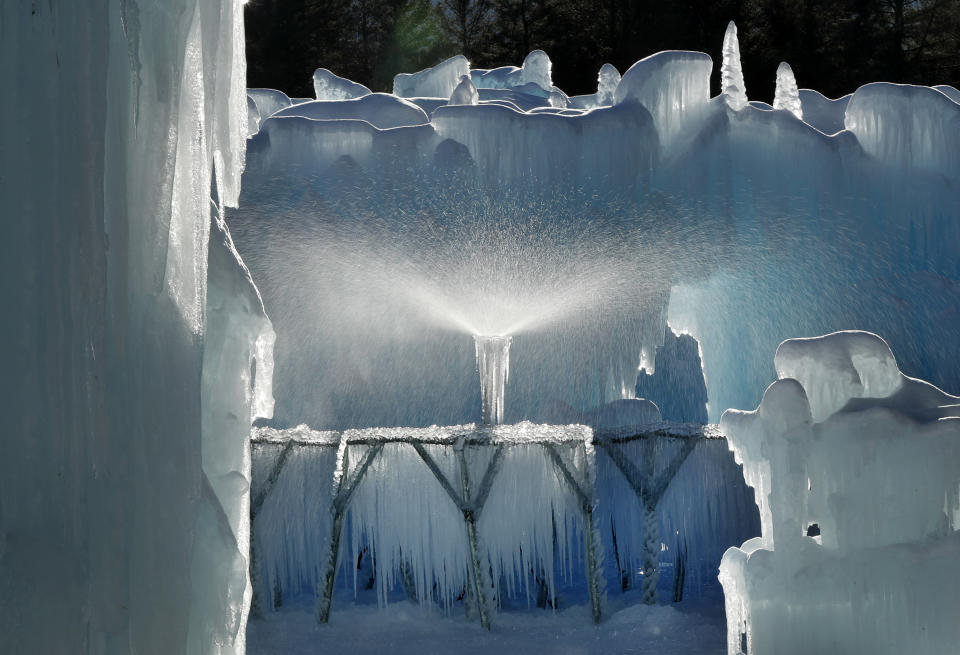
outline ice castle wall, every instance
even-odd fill
[[[204,387],[214,355],[242,360],[254,333],[266,334],[265,316],[251,312],[246,331],[232,336],[217,330],[225,316],[208,321],[208,301],[238,287],[207,289],[211,203],[236,205],[244,159],[248,115],[241,1],[169,0],[165,2],[5,3],[0,10],[0,57],[7,92],[18,102],[3,102],[4,146],[0,150],[0,198],[5,214],[0,293],[6,316],[0,327],[12,365],[2,384],[5,453],[0,469],[0,651],[14,653],[175,653],[242,652],[245,597],[243,452],[235,428],[220,433],[222,411],[249,418],[253,401],[242,393],[244,378],[227,375]],[[228,472],[205,466],[203,453],[208,446],[232,454]],[[231,552],[200,580],[192,565]]]
[[[479,105],[430,104],[429,125],[379,130],[358,120],[270,119],[250,142],[249,203],[231,219],[257,280],[279,291],[264,294],[280,324],[279,385],[285,388],[279,414],[284,424],[307,421],[326,428],[379,423],[421,425],[472,420],[461,397],[477,396],[469,356],[454,334],[425,327],[420,345],[340,340],[332,335],[350,321],[345,310],[334,320],[329,309],[311,327],[303,325],[310,299],[298,297],[285,282],[292,274],[286,243],[310,237],[321,216],[339,216],[337,225],[387,223],[391,213],[413,226],[426,213],[439,225],[452,225],[493,205],[500,214],[515,210],[518,222],[550,203],[568,204],[567,213],[619,223],[625,234],[643,234],[640,245],[623,258],[644,298],[624,294],[578,326],[547,326],[515,342],[517,364],[508,394],[507,417],[547,420],[554,400],[581,410],[632,394],[640,362],[651,363],[667,322],[700,341],[712,421],[728,406],[754,406],[774,372],[766,359],[742,354],[771,351],[784,338],[853,327],[882,331],[900,355],[904,370],[947,388],[960,388],[960,373],[946,363],[960,357],[960,340],[952,327],[960,300],[960,263],[954,245],[960,238],[956,121],[960,107],[944,90],[874,83],[834,102],[806,89],[798,92],[804,120],[755,101],[733,111],[721,97],[709,99],[710,57],[702,53],[662,52],[636,63],[616,85],[614,106],[588,110],[546,107],[547,98],[493,83],[520,74],[517,67],[473,72]],[[428,343],[451,365],[431,376],[409,365]],[[332,379],[347,380],[370,413],[339,421],[350,394],[332,389]],[[299,345],[325,339],[331,347],[314,355],[312,368],[289,345],[290,367],[283,343],[295,337]],[[392,389],[407,412],[401,417],[380,391]],[[557,210],[554,223],[577,222]],[[539,366],[561,352],[566,361]],[[439,386],[446,391],[440,396],[424,393]],[[429,247],[412,258],[429,260]],[[324,265],[311,260],[311,275]],[[391,315],[392,333],[402,332]]]
[[[719,575],[725,591],[730,654],[755,653],[853,652],[934,654],[951,651],[960,637],[954,611],[960,601],[960,571],[955,564],[960,553],[960,427],[957,397],[901,373],[888,345],[873,333],[849,331],[816,338],[786,340],[774,358],[779,379],[767,389],[756,411],[727,410],[720,422],[760,509],[762,536],[730,549],[724,556]]]

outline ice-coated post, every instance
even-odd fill
[[[499,424],[503,423],[505,388],[509,375],[509,353],[512,337],[508,336],[487,336],[475,335],[477,366],[480,375],[481,387],[481,420],[483,424]]]

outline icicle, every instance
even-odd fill
[[[722,51],[721,82],[721,88],[729,107],[735,110],[739,110],[745,107],[748,103],[742,71],[736,25],[730,20],[724,37]]]
[[[801,102],[799,97],[799,93],[795,77],[791,68],[786,62],[781,62],[777,71],[775,97],[773,104],[773,109],[781,109],[789,111],[795,115],[798,119],[803,119]]]

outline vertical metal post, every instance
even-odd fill
[[[475,514],[473,509],[470,505],[470,484],[463,442],[458,442],[454,447],[457,454],[460,471],[462,500],[467,508],[463,512],[471,558],[471,579],[473,595],[477,605],[482,627],[488,630],[490,629],[490,621],[486,597],[484,592],[486,575],[484,576],[478,539]]]
[[[317,603],[317,623],[328,623],[331,611],[336,569],[338,562],[339,549],[342,527],[343,511],[337,511],[334,516],[331,537],[327,559],[328,564],[324,574],[323,589]]]
[[[316,613],[318,623],[327,623],[329,619],[338,560],[343,518],[349,506],[352,497],[374,459],[383,448],[383,442],[371,445],[361,458],[353,475],[348,478],[349,468],[349,448],[347,443],[342,444],[344,450],[339,480],[334,496],[333,505],[334,514],[326,568],[324,572],[323,589],[318,595]]]
[[[584,526],[586,543],[588,588],[590,597],[591,608],[594,624],[600,624],[602,617],[602,594],[598,577],[600,574],[597,553],[597,536],[594,531],[593,514],[593,505],[587,502],[584,506]]]

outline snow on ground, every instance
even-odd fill
[[[312,600],[306,599],[286,606],[262,619],[252,619],[248,625],[247,655],[329,655],[350,654],[429,655],[435,653],[455,653],[459,655],[503,655],[545,653],[561,655],[612,655],[645,654],[721,655],[727,651],[723,605],[633,605],[617,611],[598,626],[592,624],[588,605],[577,605],[558,611],[503,612],[497,615],[489,632],[462,616],[446,617],[406,602],[392,604],[383,609],[370,605],[335,605],[329,625],[318,625],[314,617]]]

